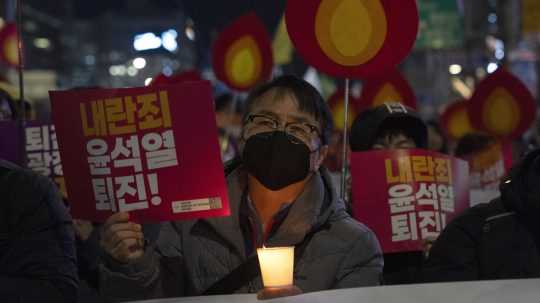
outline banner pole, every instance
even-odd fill
[[[18,119],[19,133],[21,140],[19,149],[21,153],[21,164],[24,168],[27,166],[26,145],[26,136],[25,131],[26,121],[26,113],[24,93],[24,59],[23,55],[24,51],[23,46],[22,30],[23,26],[22,17],[22,0],[17,0],[17,4],[16,8],[17,12],[17,40],[18,60],[18,64],[19,94],[19,110]]]
[[[342,158],[342,162],[340,192],[341,199],[346,200],[346,189],[348,161],[347,162],[348,148],[348,124],[349,108],[350,82],[349,78],[345,78],[345,87],[344,110],[344,114],[343,135]]]

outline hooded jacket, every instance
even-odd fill
[[[540,224],[538,219],[540,215],[540,150],[536,150],[530,154],[519,164],[512,169],[508,177],[503,180],[500,185],[501,197],[486,204],[481,204],[469,209],[450,223],[441,234],[432,247],[429,259],[424,269],[424,281],[429,282],[530,278],[540,278]]]
[[[55,185],[48,178],[20,168],[10,163],[0,160],[0,301],[8,303],[52,302],[59,303],[76,302],[78,282],[73,229],[70,218]]]
[[[227,178],[231,216],[180,222],[170,222],[163,224],[158,240],[153,247],[147,248],[143,257],[136,264],[122,265],[110,259],[102,267],[100,284],[103,295],[113,301],[142,299],[201,294],[247,259],[247,242],[242,232],[241,204],[243,193],[246,188],[246,172],[240,167],[231,172]],[[312,234],[301,257],[295,261],[294,282],[304,293],[328,289],[379,285],[383,264],[380,247],[375,235],[366,227],[349,216],[330,184],[329,177],[325,169],[321,169],[307,183],[304,191],[291,205],[286,216],[275,232],[266,241],[267,246],[290,246],[300,244],[315,226],[324,226]],[[262,289],[261,277],[257,277],[236,292],[245,293],[256,292]]]

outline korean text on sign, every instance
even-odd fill
[[[73,217],[102,222],[114,212],[131,212],[131,219],[140,222],[155,222],[229,215],[227,192],[218,142],[211,87],[210,82],[200,81],[170,86],[129,88],[121,89],[97,89],[50,92],[53,115],[57,133],[66,183],[72,206],[71,210]]]
[[[419,149],[372,151],[351,154],[351,167],[353,191],[352,195],[353,199],[352,208],[354,217],[372,229],[376,234],[385,253],[412,251],[421,251],[426,243],[435,239],[449,222],[469,205],[469,173],[467,161],[429,151]]]
[[[51,178],[56,182],[60,189],[64,194],[66,193],[60,154],[54,125],[32,122],[25,128],[26,144],[25,149],[28,162],[27,161],[28,168],[29,168],[36,172]]]
[[[388,203],[390,207],[392,232],[392,241],[399,241],[436,238],[446,224],[446,213],[453,213],[455,209],[455,204],[452,183],[452,168],[449,159],[427,156],[405,156],[395,159],[385,159],[386,181],[389,186],[388,193]]]
[[[97,210],[130,211],[146,209],[153,205],[158,205],[163,201],[159,195],[158,176],[157,172],[161,169],[179,165],[171,121],[167,91],[160,92],[135,96],[119,97],[93,101],[89,105],[80,103],[81,120],[84,134],[88,139],[86,146],[87,158],[92,178],[92,184]],[[119,170],[124,174],[112,176],[113,170]],[[99,137],[108,138],[113,138],[111,144],[106,140]],[[139,133],[146,130],[144,134]]]

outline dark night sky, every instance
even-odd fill
[[[184,10],[187,15],[193,19],[201,31],[221,28],[235,18],[251,10],[255,10],[272,32],[284,9],[285,0],[74,0],[58,0],[54,1],[32,0],[21,0],[26,4],[39,11],[59,19],[66,16],[71,5],[76,18],[89,19],[108,13],[123,15],[152,15],[167,14],[176,10]]]

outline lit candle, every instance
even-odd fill
[[[269,288],[292,286],[293,284],[294,254],[294,246],[292,247],[281,247],[265,248],[265,247],[257,249],[257,251],[264,287]]]

